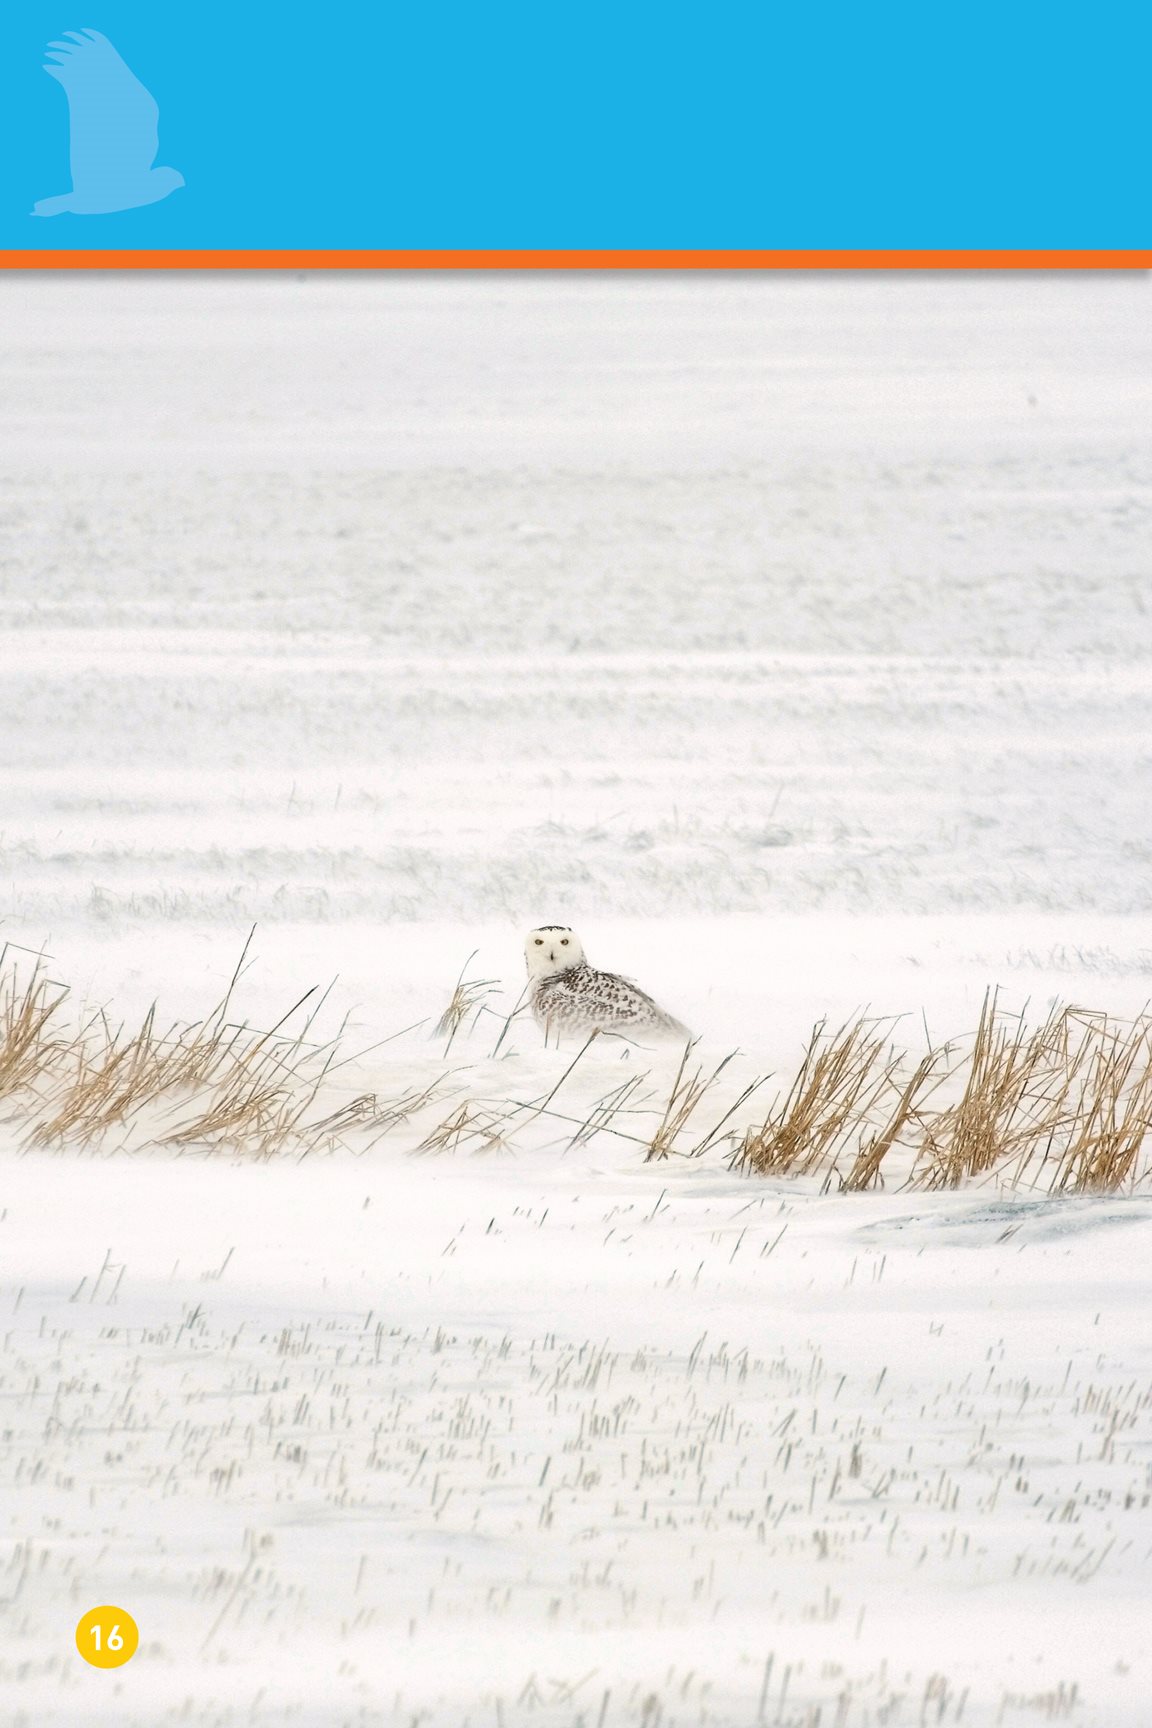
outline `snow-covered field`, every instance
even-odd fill
[[[850,1196],[730,1174],[723,1150],[651,1164],[622,1133],[570,1143],[559,1101],[576,1115],[635,1073],[658,1102],[677,1057],[594,1046],[574,1076],[532,1028],[486,1015],[445,1054],[429,1033],[467,956],[506,1010],[522,985],[522,932],[542,920],[576,924],[594,961],[635,975],[741,1077],[792,1073],[813,1021],[866,1007],[940,1039],[972,1031],[986,986],[1041,1015],[1054,999],[1131,1016],[1152,996],[1152,287],[1146,277],[446,279],[282,277],[0,280],[0,940],[47,952],[78,1010],[193,1019],[220,997],[255,923],[238,1008],[267,1026],[314,984],[349,1056],[329,1094],[395,1099],[441,1075],[452,1096],[522,1103],[523,1128],[505,1148],[412,1156],[440,1105],[385,1135],[267,1161],[157,1149],[137,1127],[67,1150],[28,1150],[23,1120],[0,1125],[1,1720],[26,1727],[908,1728],[939,1723],[1143,1728],[1152,1691],[1146,1576],[1152,1553],[1152,1193],[1057,1201],[985,1189]],[[121,1671],[88,1669],[72,1643],[80,1613],[108,1601],[136,1616],[141,1650]]]

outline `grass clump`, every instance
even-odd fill
[[[829,1035],[824,1020],[813,1029],[800,1067],[783,1097],[761,1123],[747,1129],[731,1161],[736,1169],[761,1175],[809,1175],[828,1165],[848,1134],[863,1121],[892,1072],[893,1063],[885,1060],[885,1041],[876,1033],[875,1023],[860,1017]]]
[[[0,1098],[32,1089],[44,1074],[50,1073],[71,1042],[61,1023],[60,1010],[69,993],[67,987],[45,976],[42,956],[38,956],[29,975],[23,979],[17,967],[6,968],[11,945],[7,944],[0,951]]]

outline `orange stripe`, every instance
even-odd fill
[[[65,270],[247,269],[430,270],[976,270],[1143,270],[1152,268],[1152,250],[548,250],[256,250],[82,251],[0,250],[0,269]]]

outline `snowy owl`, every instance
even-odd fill
[[[525,942],[529,987],[529,1001],[536,1021],[546,1032],[587,1034],[597,1030],[629,1037],[636,1034],[688,1038],[687,1030],[632,982],[617,975],[590,967],[579,939],[569,927],[549,924],[529,932]]]

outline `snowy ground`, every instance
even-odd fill
[[[1151,285],[1125,278],[727,280],[9,279],[0,283],[0,670],[3,938],[40,949],[86,1003],[193,1017],[219,997],[251,924],[259,925],[242,1007],[266,1024],[316,982],[354,1050],[440,1013],[464,958],[516,996],[522,930],[543,919],[576,923],[594,959],[638,977],[743,1073],[786,1071],[815,1019],[867,1005],[943,1036],[971,1030],[986,984],[1042,1010],[1055,998],[1132,1014],[1152,995]],[[1152,1544],[1152,1365],[1146,1333],[1150,1196],[1056,1203],[983,1194],[828,1197],[730,1176],[720,1155],[646,1166],[624,1139],[566,1148],[554,1122],[504,1156],[410,1157],[415,1131],[299,1163],[174,1157],[120,1141],[47,1155],[0,1126],[0,1448],[5,1478],[0,1715],[5,1723],[608,1728],[856,1728],[942,1723],[1138,1728],[1152,1687],[1145,1578]],[[494,1021],[451,1052],[472,1094],[541,1098],[566,1066],[524,1028],[493,1059]],[[424,1025],[361,1059],[340,1084],[390,1095],[445,1066]],[[81,1611],[107,1601],[135,1614],[141,1651],[115,1674],[85,1668],[71,1641]],[[572,1085],[591,1099],[645,1059],[658,1092],[668,1063],[606,1049]]]

